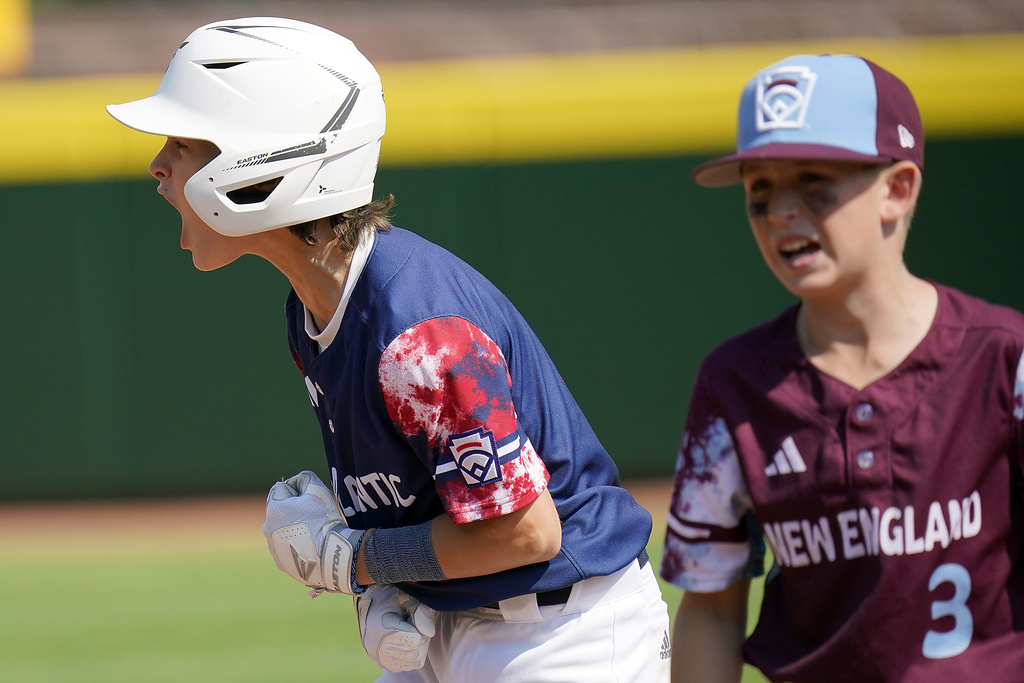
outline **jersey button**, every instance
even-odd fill
[[[335,431],[332,418],[328,420],[328,425],[331,432],[334,433]]]
[[[868,449],[857,454],[856,459],[858,467],[863,470],[869,469],[875,464],[875,456],[873,452]]]
[[[861,403],[856,407],[855,416],[858,421],[863,423],[869,421],[873,416],[873,406],[868,403]]]

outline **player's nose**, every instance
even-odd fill
[[[767,202],[766,212],[768,219],[774,223],[779,224],[785,224],[797,217],[801,213],[802,207],[802,202],[797,192],[782,191],[774,192]]]
[[[149,166],[149,172],[153,177],[159,181],[165,180],[170,174],[170,168],[167,162],[166,157],[170,144],[171,144],[169,139],[152,160]]]

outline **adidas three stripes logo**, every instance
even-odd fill
[[[787,474],[804,472],[808,469],[792,437],[787,437],[783,442],[780,449],[776,452],[771,462],[765,469],[765,474],[770,477]]]

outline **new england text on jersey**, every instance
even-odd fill
[[[950,500],[944,505],[938,501],[931,502],[921,525],[922,514],[916,513],[914,507],[862,508],[844,510],[831,517],[823,516],[816,520],[804,519],[768,523],[763,526],[763,531],[773,549],[777,562],[782,566],[800,567],[838,559],[851,559],[882,554],[887,556],[912,555],[949,547],[952,542],[975,537],[982,531],[982,504],[979,492],[975,491],[961,500]]]

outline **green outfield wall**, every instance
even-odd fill
[[[397,196],[396,222],[449,248],[489,276],[530,320],[626,478],[671,474],[690,387],[699,359],[720,340],[772,315],[791,300],[764,268],[748,233],[739,189],[702,190],[689,183],[690,168],[729,147],[738,90],[755,69],[794,52],[859,52],[903,75],[918,95],[929,136],[924,191],[907,251],[912,271],[1024,310],[1021,221],[1024,145],[1024,38],[1010,35],[888,42],[846,41],[581,57],[381,65],[390,114],[376,193]],[[263,491],[273,479],[323,464],[318,431],[300,377],[287,352],[282,312],[288,284],[272,267],[250,256],[216,273],[198,273],[178,244],[180,223],[176,212],[157,196],[144,168],[161,141],[123,129],[106,117],[102,105],[147,95],[160,79],[151,77],[0,82],[0,207],[7,249],[0,290],[2,410],[0,500]]]

